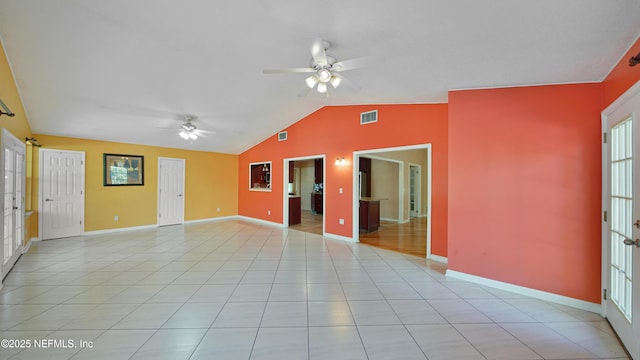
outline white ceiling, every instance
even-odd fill
[[[323,1],[285,0],[225,1],[197,0],[0,0],[0,35],[11,64],[34,133],[238,154],[325,105],[447,102],[447,90],[558,83],[600,82],[640,34],[640,0],[548,0],[528,1],[506,0],[395,0],[327,0]],[[263,68],[308,67],[312,40],[319,37],[332,42],[329,52],[340,60],[364,57],[368,66],[342,73],[362,89],[353,92],[346,85],[331,91],[327,98],[314,93],[298,98],[306,74],[263,75]],[[197,127],[216,132],[191,143],[176,136],[180,114],[197,114]]]

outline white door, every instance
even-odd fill
[[[81,235],[84,230],[84,175],[85,171],[84,160],[85,154],[80,152],[44,149],[40,148],[40,182],[41,186],[40,199],[41,232],[43,240]]]
[[[3,210],[3,239],[2,256],[1,279],[5,277],[11,269],[19,257],[22,251],[24,236],[24,206],[25,196],[24,192],[25,176],[25,145],[5,129],[3,129],[2,138],[2,168]]]
[[[159,176],[158,184],[158,226],[180,224],[184,222],[184,189],[185,159],[159,158],[158,160],[159,168],[158,172]]]
[[[609,214],[605,227],[606,262],[604,275],[608,285],[606,300],[606,316],[634,359],[640,360],[640,239],[640,212],[638,198],[640,175],[640,167],[638,145],[640,127],[636,113],[640,113],[640,91],[608,113],[605,110],[605,117],[607,138],[605,175],[606,195],[605,200]]]
[[[409,187],[409,210],[410,217],[420,217],[421,197],[421,170],[419,166],[411,164],[409,168],[410,172]]]

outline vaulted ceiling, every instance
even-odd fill
[[[360,0],[316,2],[285,0],[220,1],[192,0],[0,0],[0,34],[34,133],[238,154],[325,105],[447,102],[447,90],[601,81],[640,34],[640,2],[636,0],[550,0],[528,1],[498,0],[402,0],[394,1]],[[313,92],[299,98],[307,73],[264,75],[262,69],[310,66],[310,45],[319,37],[332,43],[328,52],[339,60],[359,58],[364,66],[341,73],[350,81],[324,95]],[[176,134],[185,114],[197,115],[194,125],[210,133],[194,141],[183,140]]]

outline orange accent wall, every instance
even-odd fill
[[[600,303],[601,253],[601,136],[600,131],[601,85],[593,84],[544,86],[483,90],[453,91],[449,93],[449,212],[448,235],[449,269],[595,303]]]
[[[640,80],[640,64],[633,67],[629,67],[629,59],[633,56],[640,54],[640,38],[638,38],[628,51],[624,55],[608,75],[603,82],[603,97],[604,101],[603,108],[604,109],[624,93],[628,89]]]
[[[354,151],[432,143],[433,158],[432,199],[432,253],[447,257],[447,104],[414,104],[410,105],[379,105],[333,106],[325,107],[309,115],[287,128],[288,141],[278,142],[275,135],[241,154],[239,158],[239,215],[280,223],[283,221],[283,173],[284,159],[326,154],[324,213],[327,233],[351,238],[353,225],[352,212],[353,180],[352,155]],[[272,192],[249,191],[249,162],[272,161]],[[360,112],[378,109],[379,120],[376,124],[359,125]],[[337,157],[345,157],[348,166],[336,167],[333,163]],[[344,225],[339,224],[339,218],[345,219]],[[345,191],[339,195],[340,186]]]

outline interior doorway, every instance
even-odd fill
[[[353,217],[354,221],[353,238],[357,241],[422,257],[433,258],[431,251],[431,156],[431,144],[411,146],[354,151]],[[371,190],[367,197],[362,198],[363,171]],[[379,224],[377,228],[370,225],[375,217],[379,218]],[[385,176],[379,172],[389,173],[394,172],[398,175]],[[374,213],[376,202],[379,206],[379,215]],[[361,159],[371,159],[371,162],[362,162]]]
[[[638,147],[640,139],[640,128],[637,115],[640,111],[640,81],[603,112],[603,130],[607,137],[603,149],[603,209],[607,215],[602,224],[602,257],[603,313],[634,360],[640,358],[640,285],[640,204],[638,192],[638,179],[640,179],[640,165]]]
[[[3,225],[3,245],[0,251],[2,262],[0,268],[1,270],[0,283],[15,264],[22,252],[24,237],[24,216],[25,194],[25,171],[26,147],[23,143],[7,130],[3,128],[2,135],[2,175],[0,179],[2,189],[3,215],[2,219]]]
[[[325,155],[312,156],[286,159],[284,161],[284,202],[283,225],[292,229],[320,235],[324,235],[325,230],[324,213],[325,198],[324,193]]]
[[[46,149],[40,148],[40,162],[39,171],[40,175],[39,190],[39,233],[42,240],[69,237],[82,235],[84,231],[84,214],[85,160],[85,153],[76,151]]]
[[[158,158],[158,209],[157,222],[159,226],[182,224],[184,221],[184,204],[185,200],[184,196],[185,188],[185,160],[172,158]]]

